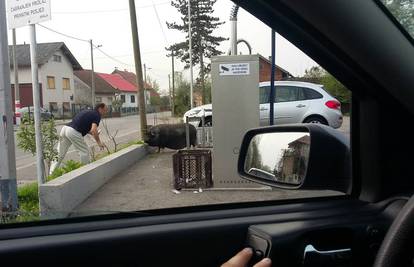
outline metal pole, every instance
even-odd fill
[[[141,138],[145,137],[147,130],[146,110],[145,106],[146,106],[144,93],[144,83],[143,78],[141,58],[139,41],[137,21],[136,15],[135,4],[134,0],[129,0],[130,17],[131,23],[132,36],[134,53],[135,65],[136,74],[137,78],[137,86],[141,89],[138,93],[139,103],[140,121],[141,129]]]
[[[95,92],[95,80],[94,63],[93,46],[93,42],[91,38],[90,42],[91,58],[91,93],[92,99],[91,104],[92,102],[92,108],[94,108],[96,103]]]
[[[239,7],[238,5],[234,5],[231,11],[230,22],[231,22],[231,26],[230,45],[231,45],[230,50],[230,55],[237,55],[237,42],[238,44],[237,35],[237,19]]]
[[[12,29],[12,33],[13,45],[12,49],[13,59],[14,80],[15,98],[15,111],[16,125],[20,125],[21,121],[21,114],[19,111],[20,107],[21,109],[20,100],[19,84],[18,73],[18,65],[16,53],[16,29]]]
[[[206,138],[205,135],[205,111],[203,108],[202,112],[203,112],[202,116],[201,120],[202,118],[202,146],[204,149],[205,145]]]
[[[15,149],[13,127],[13,116],[10,77],[10,70],[8,50],[8,43],[6,17],[5,1],[0,1],[0,116],[1,120],[0,131],[0,197],[1,208],[0,213],[3,211],[7,212],[16,211],[18,207],[17,192],[16,170],[15,157]]]
[[[272,32],[272,36],[271,34],[272,39],[271,44],[272,53],[271,60],[271,80],[269,101],[270,107],[269,121],[269,125],[274,125],[274,110],[275,90],[274,79],[275,81],[275,47],[276,33],[273,29]]]
[[[189,118],[190,117],[186,116],[186,148],[189,149],[190,149],[190,137],[189,122]]]
[[[237,17],[233,19],[231,19],[231,34],[230,38],[231,48],[231,55],[237,55]]]
[[[176,115],[175,114],[175,100],[174,102],[175,96],[175,80],[174,59],[174,51],[172,51],[172,96],[171,100],[172,108],[172,116]]]
[[[190,71],[190,104],[191,110],[193,107],[193,73],[192,54],[192,37],[191,18],[191,0],[188,0],[188,18],[189,44],[189,53]]]
[[[42,140],[41,125],[40,102],[40,91],[38,77],[37,49],[36,34],[36,29],[35,24],[30,24],[30,35],[31,39],[30,48],[31,68],[32,72],[32,79],[33,99],[34,111],[35,133],[36,146],[37,164],[37,175],[38,185],[44,184],[45,180],[45,172],[43,156]]]
[[[146,72],[147,68],[146,69],[146,65],[145,63],[143,64],[144,68],[144,100],[146,105],[148,104],[147,101],[146,91],[147,81],[147,76]]]

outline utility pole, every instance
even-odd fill
[[[93,47],[93,43],[92,39],[90,39],[90,43],[91,57],[91,95],[92,99],[91,104],[92,102],[92,108],[95,108],[95,99],[96,101],[95,94],[95,79],[94,64]]]
[[[205,88],[204,71],[204,63],[203,54],[204,50],[202,46],[203,46],[203,42],[201,39],[200,44],[201,48],[200,57],[200,68],[201,80],[202,98],[202,103],[203,105],[206,104],[206,95]]]
[[[2,211],[9,212],[16,211],[18,207],[17,192],[15,152],[13,125],[13,116],[10,79],[10,67],[9,62],[6,19],[6,14],[5,1],[0,1],[0,119],[0,185],[1,207],[0,214]]]
[[[147,103],[146,94],[147,78],[146,69],[147,71],[146,65],[144,62],[143,66],[144,64],[144,100],[146,105]]]
[[[172,111],[171,112],[173,117],[175,114],[175,84],[175,80],[174,59],[174,51],[172,50],[172,82],[172,96],[171,101],[172,107]]]
[[[190,70],[190,104],[191,110],[193,107],[193,73],[192,54],[192,37],[191,18],[191,0],[188,0],[188,15],[189,41],[189,52]]]
[[[271,36],[272,40],[271,41],[271,50],[272,48],[271,55],[272,53],[271,60],[271,78],[270,93],[269,102],[270,106],[269,117],[269,125],[274,125],[274,102],[276,93],[275,90],[275,82],[274,84],[275,76],[275,55],[276,37],[276,33],[272,28]]]
[[[135,0],[129,0],[129,5],[131,25],[133,45],[134,52],[135,66],[137,81],[138,88],[142,89],[138,92],[139,106],[140,118],[141,134],[141,138],[144,138],[146,136],[147,128],[146,111],[145,104],[146,106],[145,100],[144,83],[143,78],[141,58],[139,41],[137,21],[135,5]]]
[[[171,107],[171,77],[169,73],[168,75],[169,89],[169,97],[170,109]]]
[[[30,47],[30,53],[32,76],[32,82],[33,100],[34,112],[35,132],[37,167],[37,178],[39,186],[45,182],[45,169],[43,155],[42,139],[41,126],[40,101],[40,91],[38,77],[37,47],[36,34],[36,28],[35,24],[30,24],[30,36],[31,40]]]
[[[21,119],[21,114],[19,111],[20,107],[21,109],[20,100],[19,84],[18,73],[18,65],[16,53],[16,29],[12,29],[12,36],[13,44],[12,49],[13,61],[14,79],[15,99],[15,111],[16,125],[20,125]]]

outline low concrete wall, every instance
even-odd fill
[[[64,175],[40,186],[40,204],[42,212],[42,216],[46,216],[50,218],[59,218],[68,216],[73,209],[84,201],[93,193],[113,177],[141,159],[147,154],[147,145],[134,145],[117,152],[101,159]]]

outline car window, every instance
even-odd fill
[[[240,7],[238,10],[238,35],[243,39],[237,46],[237,52],[230,49],[231,36],[229,15],[235,4],[228,0],[190,0],[192,11],[192,71],[190,67],[188,33],[188,1],[176,0],[148,0],[136,1],[139,49],[134,48],[128,1],[76,0],[52,1],[50,20],[37,25],[39,69],[39,98],[43,119],[41,123],[44,175],[38,177],[34,121],[20,121],[16,115],[15,138],[18,214],[8,220],[12,222],[36,221],[40,219],[118,212],[131,212],[182,207],[193,207],[231,203],[257,202],[289,199],[336,196],[343,193],[330,190],[313,191],[272,189],[240,178],[236,168],[243,135],[249,129],[270,125],[270,111],[265,104],[269,102],[272,61],[270,27]],[[275,85],[275,105],[273,121],[275,125],[310,123],[322,123],[350,138],[350,92],[327,71],[283,36],[276,32]],[[18,69],[20,88],[19,100],[23,111],[30,105],[30,117],[33,118],[33,92],[30,69],[30,35],[28,31],[18,28],[16,60],[23,66]],[[99,141],[89,133],[91,121],[98,122]],[[335,98],[328,101],[302,101],[322,98],[320,87]],[[297,140],[286,141],[286,148],[281,152],[288,156],[295,152],[292,146]],[[278,173],[274,159],[265,161],[269,173]],[[94,108],[103,104],[106,112],[98,116]],[[278,148],[276,139],[268,148],[270,152]],[[135,66],[142,66],[141,76],[137,76]],[[184,113],[189,116],[188,128],[185,122]],[[20,11],[20,5],[7,9]],[[11,68],[10,81],[14,82],[14,74]],[[198,107],[208,105],[205,113]],[[134,52],[140,53],[136,62]],[[13,50],[10,44],[10,60]]]
[[[306,97],[305,90],[307,88],[298,87],[298,100],[303,100],[310,99]]]
[[[316,91],[312,89],[308,88],[301,88],[307,100],[308,99],[316,99],[323,98],[323,95]]]
[[[290,86],[277,86],[275,100],[276,103],[283,102],[287,102],[298,101],[299,99],[299,91],[300,91],[298,87]]]
[[[269,103],[269,96],[270,90],[270,86],[263,86],[259,88],[259,103],[262,104]]]

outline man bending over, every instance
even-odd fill
[[[90,162],[89,150],[87,145],[84,140],[84,136],[87,134],[91,134],[94,138],[100,148],[103,150],[104,146],[99,137],[98,127],[102,116],[107,112],[107,106],[103,103],[99,103],[101,104],[97,104],[94,110],[86,110],[82,111],[75,116],[72,121],[63,127],[60,132],[59,141],[57,148],[58,152],[58,160],[52,163],[50,170],[50,174],[59,167],[67,152],[72,144],[79,153],[80,157],[80,161],[82,164],[86,164]]]

